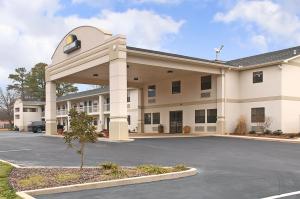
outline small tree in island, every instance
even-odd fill
[[[64,138],[65,142],[70,146],[68,147],[74,148],[76,149],[81,158],[81,162],[80,169],[84,168],[83,167],[85,155],[85,147],[87,143],[95,143],[97,140],[96,128],[93,124],[94,117],[87,115],[87,113],[83,112],[78,112],[74,109],[71,109],[69,113],[70,119],[70,127],[71,131],[64,134]],[[80,146],[75,146],[78,145]]]

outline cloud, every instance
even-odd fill
[[[263,51],[261,52],[267,51],[268,45],[267,38],[266,40],[265,36],[261,35],[254,35],[251,37],[251,41],[254,46],[258,47],[260,51]]]
[[[255,43],[259,43],[262,45],[266,45],[270,42],[277,43],[287,43],[290,45],[300,44],[300,20],[296,13],[292,12],[288,9],[294,1],[294,6],[298,7],[295,1],[290,0],[288,5],[285,1],[285,4],[276,1],[266,0],[253,0],[251,1],[243,0],[241,1],[237,1],[235,5],[225,12],[219,12],[214,16],[214,20],[218,22],[222,22],[226,24],[231,24],[236,23],[243,27],[249,34],[254,42]],[[254,37],[252,35],[260,35]],[[264,39],[268,37],[268,41]]]
[[[184,20],[176,21],[170,17],[166,16],[161,16],[151,11],[143,10],[130,9],[125,12],[113,12],[108,10],[104,10],[101,14],[101,16],[97,16],[92,18],[86,19],[76,17],[78,16],[69,17],[65,20],[67,24],[72,24],[73,26],[77,26],[85,24],[103,28],[112,32],[126,35],[128,44],[133,46],[140,47],[155,49],[159,50],[167,37],[173,34],[177,34],[184,23]]]
[[[185,0],[113,0],[115,1],[109,0],[72,0],[72,3],[75,4],[85,4],[96,7],[101,7],[120,3],[124,3],[129,4],[127,3],[138,4],[146,3],[151,4],[149,3],[158,4],[164,4],[175,5],[179,4],[184,1],[187,1]]]
[[[7,76],[17,67],[32,67],[35,63],[42,62],[50,63],[50,59],[53,52],[58,43],[65,34],[77,26],[84,25],[91,25],[109,30],[114,34],[125,34],[128,39],[127,44],[131,45],[146,48],[160,49],[164,47],[166,39],[170,36],[178,34],[184,22],[181,20],[177,21],[168,16],[162,16],[152,11],[132,9],[121,12],[115,12],[107,10],[101,11],[98,15],[88,18],[84,18],[78,15],[60,16],[56,14],[64,7],[56,0],[37,0],[28,2],[16,0],[1,0],[0,4],[0,70],[1,74],[0,79],[0,87],[4,87],[8,82]]]

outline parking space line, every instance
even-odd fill
[[[33,149],[16,149],[12,150],[0,151],[0,153],[14,152],[26,151],[30,151]]]
[[[264,198],[260,198],[263,199],[277,199],[287,197],[289,196],[300,195],[300,191],[294,191],[296,192],[292,192],[278,195],[271,196]]]

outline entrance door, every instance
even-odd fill
[[[182,133],[182,115],[183,115],[182,111],[170,111],[170,133]]]

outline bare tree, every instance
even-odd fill
[[[0,89],[0,111],[4,112],[7,116],[10,124],[12,127],[13,123],[14,103],[16,99],[16,93],[11,90],[7,89],[5,93],[3,92],[1,88]]]

